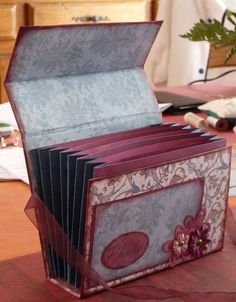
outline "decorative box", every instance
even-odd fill
[[[71,241],[87,263],[111,286],[117,285],[208,254],[222,248],[227,204],[229,175],[230,153],[225,141],[193,128],[163,124],[157,102],[144,74],[143,65],[160,27],[160,22],[145,23],[109,24],[21,28],[16,43],[5,84],[22,136],[32,191],[36,192],[59,225],[67,240]],[[44,232],[40,233],[43,255],[48,279],[79,297],[83,297],[104,289],[103,285],[95,284],[86,274],[76,271],[71,258],[71,248],[62,244],[54,227],[48,219],[44,224],[52,237],[46,241]]]

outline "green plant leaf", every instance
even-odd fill
[[[216,49],[224,47],[232,47],[225,57],[225,63],[234,55],[236,54],[236,13],[235,13],[227,9],[226,14],[226,18],[234,27],[233,31],[227,28],[219,21],[215,19],[209,23],[202,20],[194,24],[194,26],[186,33],[180,36],[188,39],[191,41],[208,41],[212,47]]]

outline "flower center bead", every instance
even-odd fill
[[[183,246],[185,244],[184,240],[182,240],[178,242],[179,246]]]
[[[199,240],[198,238],[197,245],[202,245],[203,241],[201,238]]]

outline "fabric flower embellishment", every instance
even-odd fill
[[[169,263],[172,267],[173,266],[177,263],[180,258],[187,260],[189,257],[188,242],[189,244],[189,235],[186,229],[183,225],[178,225],[175,231],[174,239],[169,241],[165,243],[163,247],[163,251],[171,254],[170,258],[169,259]]]
[[[191,215],[187,215],[184,220],[184,225],[190,232],[202,227],[203,223],[204,225],[204,220],[206,216],[206,210],[205,208],[201,208],[199,212],[197,213],[196,217],[195,217]]]
[[[204,224],[201,228],[197,229],[191,233],[189,243],[189,251],[191,255],[192,256],[196,258],[202,256],[204,251],[206,251],[211,240],[209,240],[209,229],[210,229],[208,224]]]
[[[202,208],[195,217],[191,215],[186,216],[183,224],[178,225],[175,230],[174,239],[166,242],[163,246],[163,251],[170,254],[169,261],[169,265],[173,266],[182,260],[188,260],[192,258],[192,257],[196,258],[202,256],[203,254],[208,248],[211,241],[209,238],[210,230],[210,225],[207,223],[203,223],[206,215],[206,209]]]

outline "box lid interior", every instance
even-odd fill
[[[152,22],[148,23],[128,23],[39,27],[26,27],[20,29],[5,83],[6,88],[21,131],[27,150],[56,143],[117,131],[156,124],[161,122],[161,114],[157,103],[143,70],[144,63],[154,40],[161,26],[161,22]]]

